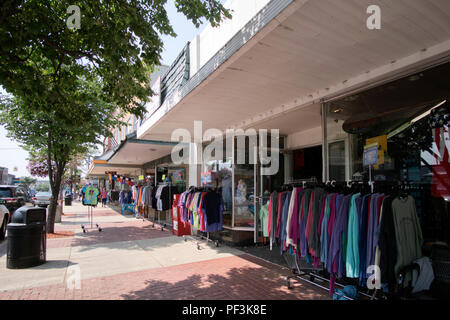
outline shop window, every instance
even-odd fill
[[[450,115],[448,79],[450,75],[450,65],[448,64],[421,73],[415,77],[408,77],[327,104],[327,120],[328,164],[329,180],[344,181],[347,169],[351,180],[374,181],[375,191],[382,192],[388,190],[396,191],[395,186],[402,183],[408,187],[407,191],[415,199],[417,212],[425,240],[450,242],[449,232],[450,228],[450,142],[449,125]],[[390,185],[390,189],[376,188],[383,185]],[[344,140],[348,140],[348,151],[345,146]]]

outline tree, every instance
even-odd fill
[[[20,180],[20,184],[25,185],[29,188],[32,185],[36,183],[37,179],[30,177],[21,177]]]
[[[23,102],[31,107],[47,110],[57,104],[61,98],[70,100],[71,96],[70,90],[77,81],[77,77],[94,73],[101,77],[104,84],[102,88],[103,101],[116,103],[122,109],[137,115],[144,111],[143,102],[148,102],[151,96],[151,89],[148,77],[154,66],[159,65],[163,46],[161,35],[177,36],[170,23],[164,6],[168,0],[120,0],[104,1],[42,0],[13,1],[1,1],[0,8],[0,83],[6,91],[17,97],[21,97]],[[204,16],[214,27],[225,17],[231,17],[229,13],[218,0],[174,0],[178,11],[183,13],[198,27]],[[66,13],[71,5],[77,5],[80,11],[80,29],[69,29],[67,23],[72,21],[73,12]]]
[[[58,197],[63,181],[66,165],[72,160],[88,151],[90,147],[100,142],[101,137],[110,134],[109,129],[120,124],[120,114],[116,116],[112,115],[117,106],[101,100],[101,88],[96,79],[84,79],[79,77],[77,85],[81,89],[74,91],[74,101],[67,101],[61,100],[60,103],[64,103],[50,112],[33,110],[19,98],[5,98],[0,101],[0,123],[3,123],[8,131],[8,136],[23,144],[24,148],[29,150],[32,156],[31,169],[32,174],[40,176],[47,174],[49,178],[52,196],[48,214],[48,230],[51,234],[54,229],[54,222]]]
[[[50,187],[51,186],[47,183],[41,183],[36,186],[36,191],[39,192],[45,192],[49,191]]]
[[[115,109],[141,116],[145,110],[143,106],[152,97],[149,81],[149,74],[159,62],[163,46],[160,35],[175,35],[164,8],[167,0],[156,1],[144,0],[87,1],[57,0],[42,1],[38,0],[18,1],[8,0],[0,3],[0,83],[12,97],[3,97],[0,103],[0,122],[6,126],[10,136],[47,161],[50,184],[53,196],[48,215],[48,232],[53,233],[57,197],[67,163],[99,141],[99,136],[110,136],[109,130],[119,124],[120,112],[116,117],[112,116]],[[175,0],[176,7],[198,26],[204,17],[214,26],[231,14],[216,0]],[[73,12],[67,13],[67,9],[74,4],[80,9],[80,29],[69,29],[66,23]]]

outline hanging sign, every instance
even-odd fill
[[[385,162],[385,154],[387,154],[387,135],[383,135],[375,137],[367,139],[366,140],[366,145],[370,145],[376,143],[377,143],[379,147],[378,150],[378,161],[375,165],[375,169],[378,169],[378,166],[384,164]]]
[[[365,166],[376,165],[378,162],[378,143],[374,143],[364,146],[363,161],[363,165]]]
[[[139,180],[144,180],[144,176],[142,175],[140,175],[138,179]]]

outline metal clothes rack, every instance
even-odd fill
[[[308,263],[302,259],[300,259],[296,253],[292,254],[287,252],[283,252],[283,256],[289,267],[292,273],[292,275],[285,277],[286,284],[288,289],[292,289],[291,283],[291,279],[298,279],[304,281],[328,291],[329,287],[328,288],[320,284],[315,281],[317,279],[322,282],[330,283],[330,279],[325,278],[318,274],[318,272],[323,271],[323,266],[320,263],[318,267],[314,267],[312,263]],[[376,291],[375,289],[374,295],[370,295],[360,291],[357,293],[368,298],[377,300],[376,296],[375,298]],[[343,288],[345,286],[339,282],[335,281],[335,285]],[[349,300],[353,300],[354,299],[344,295],[340,295]],[[305,276],[309,276],[309,279],[306,279]]]
[[[292,275],[285,277],[286,284],[288,289],[292,289],[291,283],[291,279],[298,279],[304,281],[328,291],[330,289],[314,281],[317,279],[322,282],[326,282],[330,283],[331,280],[325,278],[317,273],[324,270],[323,264],[319,264],[316,268],[311,261],[311,264],[303,260],[305,259],[300,259],[296,253],[292,254],[288,252],[283,252],[283,256],[292,273]],[[319,183],[315,177],[308,179],[289,179],[285,185],[291,185],[301,184],[304,188],[307,183]],[[373,295],[367,294],[358,290],[358,294],[370,298],[371,300],[376,299],[377,290],[374,291]],[[335,181],[328,181],[323,185],[334,187],[337,182]],[[353,181],[345,181],[346,187],[350,187],[349,182],[356,183]],[[348,300],[353,300],[352,298],[341,294],[341,296]],[[346,287],[336,281],[335,280],[335,285],[341,287]],[[373,190],[373,184],[369,184],[372,190]],[[309,280],[305,278],[305,276],[309,276]],[[364,184],[364,182],[357,182],[359,183]]]
[[[93,225],[93,206],[91,205],[87,205],[88,209],[88,220],[90,221],[87,223],[91,225],[88,227],[84,226],[86,225],[81,225],[81,227],[83,231],[83,233],[86,233],[88,229],[98,229],[99,233],[100,231],[101,233],[102,229],[98,224],[94,224],[97,226],[95,228]]]
[[[164,183],[159,183],[154,187],[157,188],[161,186],[169,186],[169,203],[171,198],[172,200],[172,183],[170,182],[162,182]],[[158,213],[158,224],[161,228],[161,231],[164,231],[164,227],[165,229],[167,225],[165,222],[162,226],[160,217],[161,211],[156,209],[154,211]],[[152,227],[153,228],[155,228],[156,217],[154,216]],[[170,205],[168,206],[170,207]],[[170,210],[170,208],[168,209]]]
[[[200,243],[196,238],[197,237],[201,239],[199,240],[206,240],[207,243],[210,242],[214,243],[215,247],[219,247],[219,241],[210,239],[210,232],[206,232],[206,237],[203,235],[193,235],[192,232],[192,227],[191,229],[191,234],[192,235],[188,236],[183,235],[184,241],[186,242],[188,238],[190,238],[194,241],[196,241],[196,245],[198,250],[201,250]],[[215,188],[210,186],[207,186],[203,187],[191,187],[190,189],[194,188],[193,189],[194,192],[203,192],[204,190],[208,190],[208,189],[212,191],[217,192],[217,191],[213,189]],[[201,232],[204,233],[204,232],[197,230],[197,232]]]

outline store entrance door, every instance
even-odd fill
[[[255,212],[254,217],[255,221],[254,238],[254,243],[261,243],[265,244],[269,242],[268,225],[269,221],[268,212],[268,206],[270,199],[270,195],[273,191],[281,189],[281,188],[284,183],[284,155],[279,152],[279,171],[274,175],[262,175],[261,164],[262,163],[256,162],[255,169],[255,193],[254,202]]]
[[[292,178],[295,180],[305,179],[309,179],[315,177],[317,181],[322,181],[323,174],[322,159],[322,146],[321,145],[302,149],[298,149],[293,151],[293,169]]]

